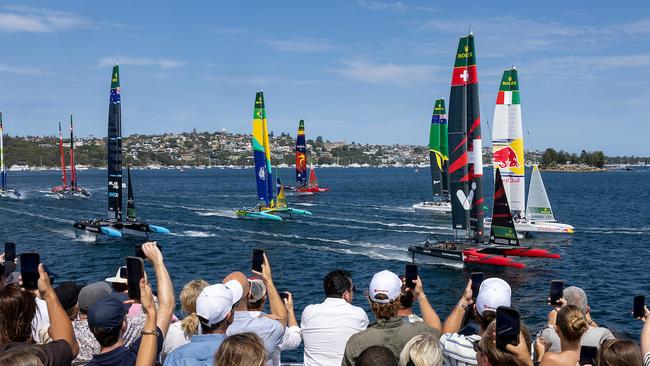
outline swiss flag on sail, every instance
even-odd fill
[[[452,81],[451,86],[459,86],[467,84],[473,84],[478,83],[477,70],[476,65],[467,66],[455,67],[452,74]]]

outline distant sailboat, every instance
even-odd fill
[[[2,116],[2,112],[0,112],[0,178],[1,182],[0,191],[0,197],[4,197],[16,199],[22,199],[23,197],[19,191],[15,189],[7,188],[6,183],[6,172],[4,158],[4,133]]]
[[[284,188],[280,186],[282,197],[278,197],[277,184],[273,177],[272,171],[270,147],[263,92],[259,91],[256,95],[254,107],[252,143],[254,162],[254,168],[257,184],[258,202],[257,206],[250,208],[244,208],[236,211],[237,216],[241,218],[249,218],[276,221],[284,221],[280,214],[293,215],[311,215],[310,211],[295,209],[287,206],[284,200]]]
[[[78,185],[74,155],[74,143],[73,120],[72,113],[70,116],[70,184],[68,185],[66,168],[65,157],[61,127],[61,123],[59,121],[59,149],[61,161],[62,179],[62,185],[51,188],[51,193],[58,198],[63,198],[67,196],[86,198],[90,197],[90,192]]]
[[[528,195],[528,200],[526,210],[526,218],[529,222],[546,227],[551,227],[555,229],[555,232],[574,233],[574,227],[570,225],[556,222],[539,169],[538,165],[534,165],[531,178]]]
[[[518,73],[515,67],[504,70],[498,93],[494,115],[492,137],[493,141],[493,166],[495,170],[500,169],[504,178],[504,188],[510,202],[510,206],[518,232],[523,235],[539,232],[554,233],[573,233],[573,227],[569,225],[557,224],[552,224],[548,221],[532,220],[526,215],[524,163],[524,145]],[[486,217],[485,222],[486,227],[491,226],[491,219]]]
[[[313,164],[310,165],[309,181],[307,178],[307,157],[305,137],[304,120],[300,120],[297,134],[295,151],[296,157],[296,187],[287,187],[297,194],[299,195],[310,194],[329,191],[329,188],[319,187]]]
[[[75,229],[93,234],[98,238],[103,235],[109,238],[120,238],[124,236],[141,237],[148,237],[150,233],[167,234],[169,230],[161,226],[149,224],[137,219],[135,215],[135,207],[133,203],[133,195],[130,172],[127,167],[128,188],[128,195],[127,218],[123,221],[122,208],[122,142],[120,86],[119,73],[119,67],[117,63],[113,68],[111,82],[108,123],[107,154],[107,164],[108,218],[102,219],[82,219],[73,224]]]
[[[432,116],[429,138],[429,149],[431,176],[431,180],[433,192],[433,201],[427,201],[415,204],[412,207],[417,211],[433,213],[451,213],[451,201],[449,197],[448,182],[449,181],[446,167],[448,167],[448,134],[447,117],[444,99],[437,99],[435,103]]]
[[[449,112],[449,144],[450,148],[449,181],[449,190],[451,194],[453,239],[433,242],[427,241],[423,244],[409,247],[414,262],[416,255],[430,256],[467,263],[523,268],[523,264],[515,261],[506,256],[518,256],[556,258],[560,256],[541,249],[520,248],[519,243],[499,170],[496,171],[495,190],[495,203],[493,209],[494,225],[490,233],[489,243],[485,244],[483,234],[483,212],[484,200],[482,192],[482,166],[477,64],[474,43],[474,38],[472,34],[460,39],[452,76]]]

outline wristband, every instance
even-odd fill
[[[156,330],[152,330],[148,331],[146,330],[142,330],[141,333],[141,335],[153,335],[158,336],[159,334],[160,333]]]
[[[465,310],[465,312],[468,308],[468,305],[464,304],[461,302],[459,302],[458,305],[459,306]]]
[[[424,298],[428,297],[424,294],[422,295],[415,300],[418,302]]]

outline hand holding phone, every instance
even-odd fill
[[[563,282],[554,280],[550,282],[550,304],[553,306],[560,305],[559,299],[560,300],[563,296]]]
[[[264,250],[260,249],[255,249],[253,250],[252,259],[252,270],[258,272],[262,272],[262,266],[264,263]]]
[[[635,318],[643,318],[645,314],[645,308],[644,310],[645,304],[645,296],[641,295],[639,296],[635,296],[634,299],[634,303],[633,314]]]
[[[472,288],[472,295],[473,299],[476,299],[481,285],[484,279],[484,273],[482,272],[475,272],[471,274]]]
[[[23,287],[27,290],[33,290],[38,289],[38,284],[39,274],[38,269],[40,262],[40,257],[39,253],[32,252],[34,253],[23,253],[20,255],[21,277],[23,283]]]
[[[142,248],[143,245],[142,244],[135,246],[135,256],[143,259],[147,259],[147,258]],[[155,242],[156,247],[161,251],[162,254],[162,249],[159,243]]]
[[[587,346],[581,346],[580,351],[579,365],[595,365],[596,363],[595,359],[598,353],[598,349],[597,347]]]
[[[287,300],[289,296],[287,292],[279,292],[279,294],[280,298],[284,301],[286,298]]]
[[[415,289],[416,285],[416,281],[418,277],[418,269],[417,265],[413,264],[406,264],[405,269],[405,283],[407,287],[411,289]]]
[[[130,257],[126,257],[126,270],[127,280],[128,294],[130,299],[139,300],[141,296],[140,289],[140,281],[144,276],[144,262],[142,258],[129,256]]]
[[[498,349],[505,352],[507,344],[515,345],[515,346],[519,344],[520,325],[520,314],[516,309],[503,306],[497,307],[496,318],[496,343]]]
[[[12,262],[15,260],[16,256],[16,247],[15,243],[11,242],[5,242],[4,249],[4,253],[5,257],[4,258],[5,262]]]

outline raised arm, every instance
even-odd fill
[[[442,333],[456,333],[460,331],[465,314],[473,303],[472,296],[473,298],[472,289],[472,283],[471,278],[468,282],[463,294],[461,298],[452,311],[448,318],[445,320],[443,328]]]
[[[42,264],[40,264],[38,268],[39,273],[38,288],[40,296],[47,304],[47,309],[50,320],[50,335],[53,340],[64,340],[70,345],[74,358],[78,353],[79,347],[74,334],[72,324],[65,310],[60,303],[56,294],[51,286],[50,279]]]
[[[437,314],[429,302],[424,292],[423,285],[419,275],[415,281],[415,288],[413,291],[414,299],[419,303],[419,307],[425,324],[432,328],[437,329],[440,333],[442,330],[442,326],[441,321]]]
[[[145,255],[152,264],[154,268],[157,285],[157,294],[159,303],[156,322],[158,327],[162,332],[163,336],[166,336],[175,306],[174,292],[169,274],[164,263],[162,254],[157,247],[155,242],[150,242],[143,244],[142,248]]]
[[[641,334],[641,347],[642,355],[645,357],[646,354],[650,353],[650,310],[646,307],[644,307],[644,315],[643,319],[644,323]]]
[[[265,285],[267,290],[267,294],[269,301],[271,313],[277,316],[282,325],[286,327],[287,321],[287,312],[283,300],[281,299],[273,282],[272,276],[271,267],[267,258],[266,254],[264,254],[264,262],[262,266],[262,272],[253,271],[253,273],[261,277]]]
[[[157,341],[158,337],[155,334],[156,330],[157,312],[153,299],[151,287],[143,278],[140,282],[141,302],[143,309],[146,314],[142,337],[137,355],[135,366],[150,366],[154,365],[157,353]]]

